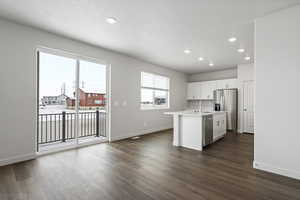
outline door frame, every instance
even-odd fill
[[[73,149],[85,146],[102,143],[104,142],[111,141],[111,65],[107,62],[100,59],[84,55],[63,50],[56,49],[38,45],[35,49],[34,53],[36,68],[36,85],[35,89],[36,95],[36,103],[35,120],[34,120],[36,124],[34,141],[35,147],[34,146],[37,156],[53,153],[70,149]],[[79,72],[79,61],[81,60],[91,62],[98,64],[105,65],[106,67],[106,125],[107,129],[106,130],[106,139],[101,139],[87,142],[83,143],[78,143],[78,137],[76,140],[75,144],[67,145],[64,147],[42,152],[38,152],[38,145],[37,138],[38,140],[39,122],[39,102],[40,68],[39,63],[40,65],[40,52],[46,53],[58,56],[74,59],[76,60],[76,68],[75,83],[79,84],[78,80],[80,75]],[[75,106],[76,114],[78,111],[78,104]],[[78,87],[76,87],[76,97],[78,94]],[[78,120],[76,120],[76,126],[78,126]],[[76,129],[75,134],[76,135],[78,134]]]
[[[243,119],[242,126],[242,132],[246,134],[254,134],[254,130],[253,133],[249,132],[247,132],[245,126],[246,128],[245,124],[246,122],[244,110],[245,106],[245,84],[251,82],[253,83],[253,91],[254,89],[254,80],[244,80],[242,86],[242,92],[243,90],[242,97],[243,100],[242,103],[243,101],[242,106],[242,121]],[[254,95],[253,97],[254,100]],[[254,94],[254,90],[253,93]]]

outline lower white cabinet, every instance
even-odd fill
[[[214,141],[217,140],[222,137],[226,134],[226,113],[225,112],[223,113],[214,114],[213,117],[213,139]]]

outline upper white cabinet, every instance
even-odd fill
[[[188,83],[187,90],[187,99],[190,100],[213,100],[213,94],[214,90],[218,89],[222,89],[237,88],[237,79],[224,79],[226,80],[208,81],[200,82],[196,82]]]
[[[191,100],[193,99],[198,100],[196,99],[201,99],[201,82],[195,82],[191,83],[188,83],[187,92],[187,99]]]
[[[226,79],[224,80],[217,80],[217,89],[226,89],[233,88],[237,88],[237,79]]]
[[[212,100],[213,98],[213,92],[216,88],[217,83],[215,82],[217,81],[209,81],[205,82],[198,82],[188,83],[187,94],[187,99],[191,100],[195,99],[196,100],[202,100],[200,99],[207,100]]]
[[[213,93],[215,89],[216,91],[216,87],[217,85],[216,81],[208,81],[204,82],[201,82],[201,99],[206,100],[212,100],[213,98]]]

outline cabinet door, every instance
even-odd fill
[[[201,99],[212,100],[213,98],[213,92],[216,88],[216,81],[209,81],[205,82],[201,82]]]
[[[193,95],[194,85],[193,83],[188,83],[187,86],[187,99],[193,99]]]
[[[213,118],[213,138],[214,140],[218,138],[219,138],[220,134],[221,126],[220,118],[219,115],[214,115]]]
[[[212,81],[210,82],[209,91],[209,99],[212,100],[214,99],[214,95],[212,94],[214,94],[214,90],[218,89],[217,88],[217,82],[216,81]]]
[[[215,140],[218,136],[218,130],[217,121],[215,117],[213,119],[213,139]]]
[[[208,88],[207,83],[208,82],[201,82],[201,99],[207,99],[207,97],[208,91],[206,90],[208,90],[207,86]]]
[[[226,114],[222,114],[221,116],[222,116],[220,121],[221,121],[220,133],[221,132],[220,134],[222,135],[226,134],[227,129],[226,126]]]
[[[191,100],[196,99],[194,100],[199,99],[201,98],[201,86],[199,82],[195,82],[191,83],[188,83],[187,90],[187,99]]]

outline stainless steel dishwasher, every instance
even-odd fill
[[[212,143],[213,143],[213,115],[206,115],[202,116],[202,145],[203,147],[208,145]]]

